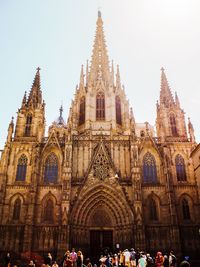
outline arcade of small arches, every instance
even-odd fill
[[[71,225],[76,228],[89,227],[109,227],[116,228],[119,226],[129,226],[133,224],[135,217],[135,211],[131,209],[121,191],[114,191],[112,188],[104,186],[98,186],[84,193],[73,207],[71,211],[69,220]],[[39,212],[40,223],[44,224],[53,225],[59,223],[58,218],[54,216],[61,213],[59,203],[54,195],[50,192],[45,195],[41,201]],[[154,193],[152,193],[147,196],[143,206],[145,217],[145,221],[149,223],[160,222],[161,204],[160,198]],[[10,213],[9,220],[14,223],[18,222],[23,223],[25,212],[26,202],[24,198],[21,194],[18,193],[10,198]],[[184,222],[195,221],[195,215],[193,209],[194,202],[192,197],[189,195],[184,193],[179,197],[178,202],[180,220]]]

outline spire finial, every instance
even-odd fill
[[[62,104],[59,110],[60,114],[60,117],[62,117],[63,109]]]
[[[101,12],[99,7],[98,10],[98,17],[101,18]]]

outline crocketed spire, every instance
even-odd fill
[[[99,80],[103,80],[104,83],[109,83],[110,81],[110,76],[109,59],[107,53],[106,43],[103,28],[103,23],[100,10],[99,12],[98,10],[98,15],[96,32],[95,39],[93,47],[93,51],[90,68],[89,78],[89,82],[94,84],[95,82]]]
[[[175,104],[170,88],[168,83],[164,69],[165,68],[161,68],[161,83],[160,100],[160,104],[162,104],[167,107],[168,107]]]
[[[38,105],[38,104],[42,104],[42,93],[40,87],[40,69],[38,66],[37,70],[33,83],[29,96],[27,101],[27,105],[30,106],[32,105],[35,109]]]

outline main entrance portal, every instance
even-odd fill
[[[113,249],[113,231],[109,230],[91,230],[90,233],[90,252],[93,257],[99,257],[103,250],[107,249],[112,251]]]

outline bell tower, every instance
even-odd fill
[[[179,138],[187,140],[187,134],[185,122],[185,117],[183,109],[181,109],[179,99],[176,93],[175,94],[175,100],[171,92],[165,73],[164,68],[162,68],[161,71],[161,81],[160,100],[157,104],[157,116],[156,123],[157,133],[158,137],[160,137],[162,141],[167,140],[167,138],[173,139],[178,137]]]
[[[17,115],[17,119],[15,132],[14,139],[16,140],[20,140],[23,138],[31,138],[40,142],[44,136],[45,126],[45,104],[43,100],[42,102],[42,94],[40,86],[40,69],[38,66],[37,70],[33,83],[33,84],[28,97],[27,96],[25,91],[25,93],[22,102],[21,108],[18,110]]]

